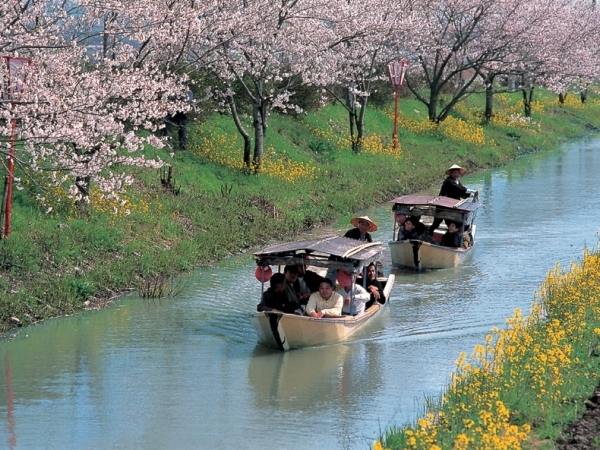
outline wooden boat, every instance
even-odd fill
[[[391,274],[387,277],[378,278],[384,287],[384,293],[387,300],[383,305],[376,302],[362,314],[357,316],[345,316],[322,318],[316,318],[291,314],[267,312],[257,312],[252,315],[251,320],[257,334],[259,342],[265,345],[283,350],[294,348],[327,345],[343,341],[378,317],[388,303],[395,279],[395,275]],[[308,255],[311,268],[342,270],[357,275],[362,273],[370,263],[380,260],[384,249],[381,242],[367,243],[342,237],[334,236],[327,238],[287,243],[270,247],[254,254],[258,266],[279,266],[299,264],[306,264]]]
[[[447,247],[417,239],[398,241],[398,234],[400,227],[396,221],[392,239],[389,243],[392,265],[397,268],[418,270],[427,269],[440,269],[456,267],[464,261],[473,251],[475,240],[476,226],[474,222],[477,210],[481,205],[477,200],[477,196],[472,196],[467,199],[459,200],[447,197],[439,196],[409,195],[392,199],[394,218],[398,215],[411,216],[420,216],[423,223],[429,226],[435,218],[453,221],[461,224],[460,233],[469,232],[471,239],[471,245],[467,248],[455,247]],[[433,240],[439,244],[443,235],[448,230],[443,222],[440,226],[432,235]]]

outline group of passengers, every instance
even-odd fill
[[[438,243],[433,237],[435,231],[439,226],[443,219],[436,217],[428,228],[420,221],[420,217],[416,216],[411,216],[407,217],[402,214],[396,213],[396,221],[400,226],[398,233],[397,240],[417,239],[437,245]],[[447,177],[442,184],[439,195],[448,197],[459,200],[467,198],[477,191],[466,188],[460,181],[461,176],[466,172],[466,169],[454,164],[445,171]],[[447,231],[440,240],[439,245],[450,247],[470,248],[472,242],[469,224],[465,224],[464,230],[461,233],[462,224],[458,222],[446,220]]]
[[[363,280],[352,275],[341,280],[341,287],[335,292],[334,283],[330,278],[322,277],[315,272],[305,268],[304,264],[294,265],[285,265],[283,273],[274,273],[270,280],[270,286],[263,294],[262,300],[257,307],[258,312],[280,312],[320,318],[325,317],[338,317],[344,315],[356,316],[362,314],[366,309],[376,302],[385,303],[385,297],[381,283],[377,280],[375,262],[367,267],[367,275],[366,288],[362,287]]]
[[[376,302],[384,304],[386,300],[381,282],[377,278],[377,265],[373,262],[366,269],[366,281],[352,274],[338,281],[341,287],[335,292],[335,277],[327,276],[323,277],[311,270],[307,270],[305,264],[285,265],[283,273],[274,273],[270,280],[270,286],[263,294],[262,300],[257,307],[258,312],[280,312],[308,316],[318,318],[348,315],[356,316],[361,314]],[[419,217],[403,216],[396,219],[401,224],[397,240],[418,239],[438,245],[432,236],[434,231],[441,223],[442,219],[435,219],[429,229],[422,223]],[[459,180],[466,170],[454,164],[445,172],[448,176],[443,184],[439,194],[457,199],[468,197],[473,191],[463,186]],[[367,216],[351,218],[352,229],[345,233],[345,237],[369,243],[373,242],[371,233],[378,229],[377,224]],[[461,242],[460,224],[447,221],[448,231],[441,239],[441,245],[453,247],[468,246],[471,242],[467,232],[463,234]]]

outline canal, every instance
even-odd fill
[[[569,144],[554,152],[529,155],[496,170],[463,177],[463,183],[479,190],[484,208],[478,211],[476,245],[472,257],[461,268],[419,273],[397,271],[390,307],[377,323],[342,344],[281,353],[259,346],[248,316],[258,301],[260,284],[255,280],[252,255],[235,256],[214,269],[200,270],[180,280],[181,294],[175,299],[146,301],[130,295],[107,309],[54,320],[20,330],[0,343],[0,447],[11,449],[273,449],[368,449],[386,428],[411,422],[422,414],[426,400],[438,397],[449,380],[460,352],[470,353],[494,327],[502,327],[518,307],[526,315],[542,281],[557,262],[565,266],[580,259],[584,248],[595,249],[598,241],[600,184],[600,139]],[[356,213],[367,214],[380,225],[373,238],[387,242],[392,234],[391,204]],[[386,274],[390,269],[389,253],[383,263]],[[346,232],[347,227],[318,233]]]

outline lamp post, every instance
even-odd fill
[[[16,100],[15,95],[22,92],[26,81],[26,66],[31,65],[31,60],[27,58],[8,56],[2,56],[6,64],[6,82],[2,94],[3,100],[11,103],[11,110],[13,105],[12,103]],[[11,114],[10,145],[8,159],[8,174],[6,180],[6,189],[4,209],[5,217],[3,237],[8,237],[10,233],[12,205],[12,191],[14,176],[15,135],[16,129],[16,118]]]
[[[393,146],[394,150],[397,150],[398,146],[397,123],[398,121],[398,93],[399,87],[403,84],[405,77],[406,69],[408,65],[408,61],[403,60],[398,62],[396,61],[388,64],[388,72],[390,80],[393,86],[394,86],[395,100],[394,127],[393,132]]]

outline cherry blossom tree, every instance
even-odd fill
[[[347,17],[337,15],[335,31],[337,38],[328,53],[332,70],[320,74],[318,83],[322,85],[333,98],[348,111],[350,135],[353,150],[358,151],[365,133],[365,114],[370,96],[377,83],[387,79],[386,64],[402,54],[403,49],[398,47],[398,35],[403,31],[402,17],[409,2],[381,0],[359,1],[355,0],[351,2],[353,8],[346,10]],[[340,94],[340,85],[344,94]]]
[[[214,93],[220,98],[231,114],[238,130],[244,141],[244,161],[247,167],[259,170],[262,164],[264,140],[268,125],[268,118],[272,109],[276,107],[280,111],[299,110],[293,100],[294,90],[301,85],[314,84],[319,72],[331,70],[327,51],[336,40],[335,27],[335,15],[349,7],[346,1],[305,0],[246,0],[230,7],[242,12],[251,27],[229,28],[230,38],[209,57],[202,60],[202,67],[206,67],[219,82],[214,87]],[[252,107],[252,133],[248,132],[238,108],[240,99],[245,99]],[[254,152],[251,157],[252,135]]]
[[[0,138],[5,143],[0,151],[6,153],[13,118],[18,122],[16,165],[26,165],[33,170],[51,170],[56,183],[65,184],[75,199],[85,199],[91,181],[95,181],[105,195],[114,196],[132,179],[123,167],[159,167],[163,162],[155,158],[148,161],[142,151],[147,144],[162,148],[162,142],[151,133],[170,109],[185,108],[185,104],[165,101],[168,97],[181,95],[184,90],[183,78],[170,69],[169,65],[144,64],[144,38],[150,28],[164,18],[157,8],[149,15],[147,5],[143,23],[134,14],[142,10],[142,2],[105,1],[88,4],[81,2],[24,2],[9,0],[0,11],[3,31],[0,35],[0,46],[6,55],[25,56],[32,60],[25,73],[19,74],[26,82],[22,92],[9,98],[6,92],[0,110]],[[13,80],[5,64],[0,69],[5,89]],[[159,41],[159,34],[155,31],[152,39]],[[168,30],[162,29],[163,34],[169,35]]]

